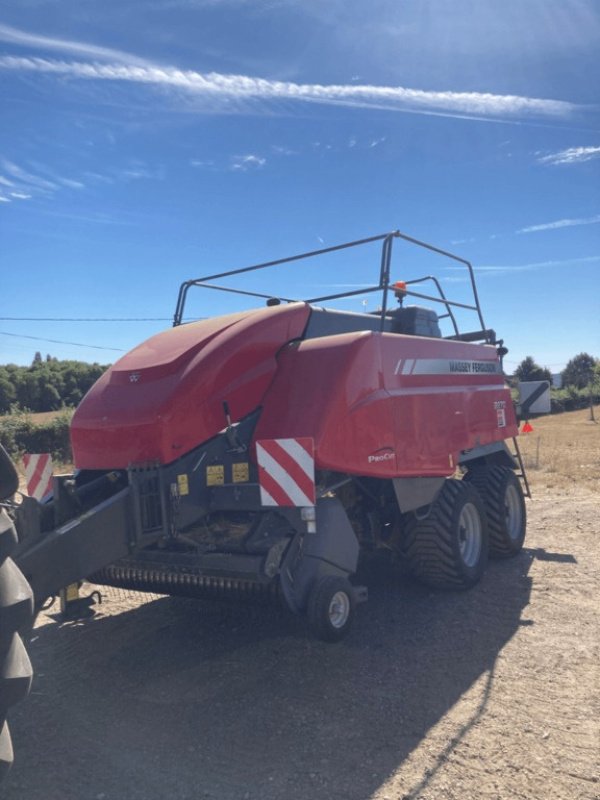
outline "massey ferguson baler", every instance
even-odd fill
[[[517,422],[502,370],[503,345],[484,323],[470,263],[398,232],[187,282],[181,286],[173,327],[147,340],[110,367],[83,399],[73,418],[71,433],[76,473],[54,479],[54,499],[43,505],[27,498],[10,509],[19,535],[13,557],[33,589],[36,607],[67,585],[82,580],[145,591],[199,596],[207,592],[265,594],[282,599],[293,612],[305,614],[314,633],[323,640],[338,640],[348,631],[356,604],[367,598],[367,589],[352,583],[361,551],[383,548],[406,564],[414,575],[436,588],[468,588],[480,579],[490,555],[511,557],[523,547],[526,516],[520,478],[525,478],[516,446]],[[211,281],[379,241],[383,244],[378,283],[355,291],[298,301],[218,286]],[[464,265],[474,298],[471,305],[448,300],[435,277],[393,282],[391,278],[391,246],[396,238]],[[185,301],[191,287],[218,288],[268,300],[264,307],[183,324]],[[20,614],[9,615],[13,634],[29,616],[26,583],[8,556],[15,532],[5,513],[2,537],[4,618],[15,594]],[[324,302],[378,292],[382,307],[374,314],[333,311]],[[470,311],[478,321],[475,331],[460,332],[455,310]],[[404,303],[409,295],[438,305],[443,313]],[[431,296],[413,290],[427,280],[436,288]],[[3,659],[15,638],[2,636]],[[21,685],[27,681],[19,649]],[[442,337],[440,319],[451,331]],[[15,490],[7,477],[5,495]]]

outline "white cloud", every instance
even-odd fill
[[[230,169],[234,171],[247,171],[251,169],[261,169],[266,163],[266,158],[251,154],[242,155],[232,156],[230,160]]]
[[[8,43],[31,47],[36,47],[43,50],[55,50],[65,53],[71,53],[94,58],[140,65],[149,64],[149,62],[125,52],[109,48],[101,47],[87,43],[48,37],[31,33],[6,25],[0,24],[0,40]]]
[[[22,168],[18,165],[8,160],[2,160],[2,169],[14,179],[22,184],[36,189],[43,192],[54,191],[59,188],[57,183],[50,181],[43,177],[34,174]]]
[[[283,156],[288,156],[297,155],[298,151],[285,146],[277,145],[272,145],[271,149],[276,155]]]
[[[540,262],[535,262],[518,265],[486,265],[475,267],[476,271],[500,273],[520,271],[527,271],[547,268],[562,267],[579,264],[594,263],[600,261],[600,256],[590,256],[564,260],[551,260]]]
[[[565,101],[476,92],[426,91],[396,86],[303,84],[237,75],[199,72],[168,67],[128,64],[106,64],[25,57],[3,56],[0,60],[0,69],[61,75],[77,79],[134,83],[178,90],[205,102],[226,101],[230,110],[246,110],[248,101],[291,101],[370,108],[413,113],[466,117],[480,119],[518,119],[524,116],[538,116],[560,118],[568,117],[578,106]]]
[[[523,234],[542,231],[558,229],[566,227],[594,224],[600,223],[600,214],[592,217],[584,218],[567,218],[547,223],[530,226],[517,230],[517,234]]]
[[[538,163],[555,165],[564,164],[571,164],[585,162],[600,157],[600,146],[583,146],[568,148],[558,152],[542,156],[537,159]]]
[[[368,147],[370,148],[374,148],[385,142],[387,137],[384,136],[379,138],[371,140],[369,143]]]
[[[488,265],[474,266],[474,271],[478,274],[478,278],[498,277],[516,273],[555,268],[556,267],[563,268],[571,266],[590,264],[594,264],[600,262],[600,255],[583,257],[563,260],[550,260],[546,261],[512,265]],[[444,276],[443,280],[447,282],[458,283],[466,282],[469,280],[464,267],[453,265],[449,265],[444,268],[449,271],[459,273],[465,273],[449,276]]]

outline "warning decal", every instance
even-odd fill
[[[41,501],[49,497],[53,493],[52,484],[53,468],[51,455],[49,453],[37,454],[26,454],[22,457],[25,470],[25,479],[29,496]]]
[[[312,438],[303,437],[299,438],[259,440],[256,445],[262,506],[312,506],[316,503],[314,467],[314,442]]]

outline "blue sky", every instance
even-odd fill
[[[508,370],[529,354],[556,372],[578,351],[600,355],[600,8],[596,0],[371,0],[143,0],[4,0],[0,17],[0,87],[3,109],[0,130],[0,258],[4,300],[0,323],[0,362],[30,363],[36,350],[57,356],[107,363],[169,323],[181,280],[396,229],[456,252],[475,264],[485,319],[509,345]],[[256,290],[303,298],[373,282],[377,277],[378,253],[371,249],[314,265],[251,276],[238,284]],[[468,299],[465,275],[450,264],[397,247],[394,280],[434,272],[455,299]],[[240,307],[230,296],[205,291],[194,298],[193,313],[206,316]],[[375,299],[358,297],[339,307],[374,310]]]

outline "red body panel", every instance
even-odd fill
[[[230,315],[172,328],[151,338],[123,357],[99,379],[82,401],[73,418],[71,436],[75,463],[78,468],[99,469],[124,468],[133,463],[156,461],[166,465],[214,436],[226,426],[222,402],[227,401],[234,421],[244,417],[259,406],[277,368],[276,354],[282,345],[303,334],[310,310],[305,303],[289,305]]]
[[[410,476],[446,476],[453,473],[461,450],[506,439],[517,434],[517,425],[509,392],[499,369],[495,347],[402,335],[361,332],[305,341],[290,346],[281,354],[278,373],[265,402],[256,432],[256,439],[307,436],[315,438],[316,468],[377,477]]]
[[[178,327],[153,337],[117,362],[86,395],[72,421],[72,442],[77,467],[109,470],[148,460],[168,464],[214,436],[226,426],[222,404],[227,399],[234,421],[263,406],[254,439],[307,438],[314,439],[316,468],[376,477],[449,475],[453,472],[461,450],[515,436],[518,431],[513,409],[493,347],[446,340],[366,331],[300,341],[311,309],[302,302],[222,317]]]

